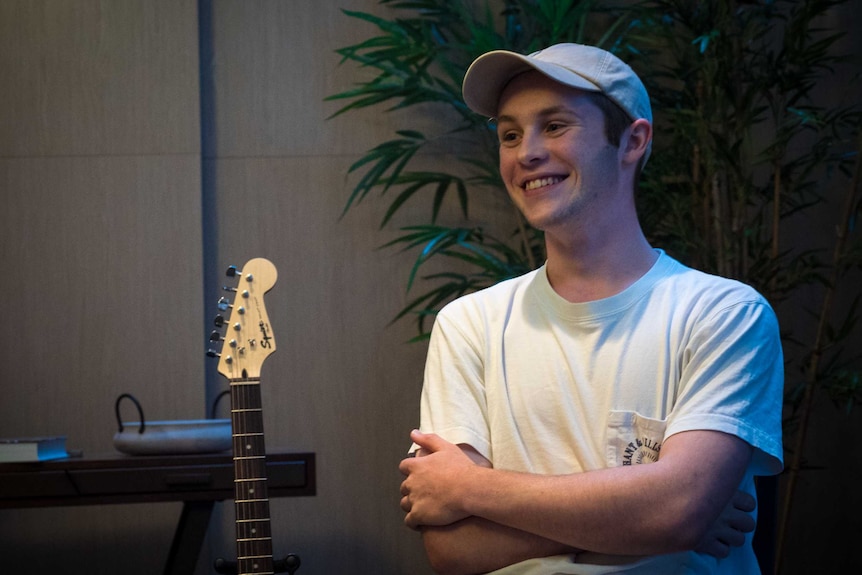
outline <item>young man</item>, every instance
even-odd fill
[[[547,261],[540,269],[452,302],[439,313],[432,332],[421,402],[421,430],[411,434],[415,456],[402,461],[401,503],[407,525],[420,531],[434,571],[450,574],[486,573],[538,575],[619,573],[664,575],[706,573],[742,575],[760,573],[751,545],[752,522],[742,511],[753,510],[754,477],[781,471],[782,354],[775,315],[762,296],[743,284],[691,270],[648,244],[636,217],[634,193],[639,172],[651,149],[652,117],[647,90],[629,67],[608,52],[589,46],[563,43],[527,56],[496,50],[477,59],[466,73],[463,89],[466,103],[476,112],[495,118],[500,142],[500,172],[511,198],[529,222],[546,233]]]

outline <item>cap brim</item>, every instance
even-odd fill
[[[531,70],[535,70],[562,84],[589,91],[601,91],[600,87],[583,77],[557,64],[542,61],[509,51],[492,51],[481,56],[473,62],[465,75],[462,90],[465,103],[475,112],[490,117],[496,116],[499,98],[505,87],[515,76]]]

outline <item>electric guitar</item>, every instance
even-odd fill
[[[224,297],[219,300],[219,308],[223,311],[231,310],[229,320],[225,321],[221,315],[216,317],[215,326],[226,329],[224,336],[215,330],[210,337],[210,342],[222,342],[221,352],[209,351],[208,355],[218,357],[218,372],[228,379],[230,385],[232,442],[235,485],[236,537],[237,565],[218,559],[216,569],[221,572],[231,572],[239,574],[271,574],[285,570],[282,564],[273,561],[271,525],[267,487],[266,456],[260,384],[261,367],[266,358],[276,350],[276,343],[262,297],[276,284],[277,274],[275,266],[264,257],[248,260],[240,273],[234,266],[228,267],[227,276],[239,277],[238,287],[224,289],[234,293],[233,302]],[[298,566],[298,557],[292,555],[288,557],[296,564],[286,568],[292,573]]]

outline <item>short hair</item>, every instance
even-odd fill
[[[588,97],[590,101],[600,109],[604,118],[605,126],[605,136],[609,143],[614,146],[619,147],[622,136],[626,129],[630,127],[634,120],[615,102],[602,92],[587,91],[583,93]],[[639,162],[636,170],[635,179],[639,179],[642,170],[645,162],[644,156]]]

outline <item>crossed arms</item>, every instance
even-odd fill
[[[511,472],[491,468],[489,462],[469,447],[453,445],[435,435],[412,432],[411,437],[422,449],[419,457],[404,459],[399,468],[406,477],[401,485],[401,505],[407,526],[421,531],[430,563],[437,573],[456,574],[483,573],[530,558],[569,553],[575,555],[581,550],[610,555],[654,555],[696,549],[719,557],[727,554],[729,547],[741,545],[745,533],[753,529],[753,519],[745,512],[753,510],[753,499],[735,493],[753,453],[750,445],[735,436],[713,431],[688,431],[666,438],[657,463],[604,469],[577,474],[550,476]]]

